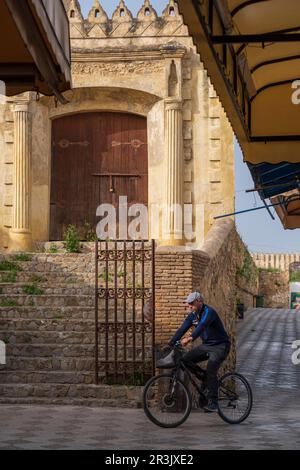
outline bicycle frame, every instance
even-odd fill
[[[179,362],[175,370],[174,371],[174,380],[179,379],[179,376],[181,371],[186,372],[187,376],[188,376],[189,380],[197,391],[202,400],[206,400],[206,396],[205,395],[197,383],[194,379],[194,375],[203,385],[203,383],[206,377],[206,371],[199,366],[195,364],[190,366],[185,365],[182,360],[179,360]]]

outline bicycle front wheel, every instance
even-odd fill
[[[177,379],[171,374],[161,374],[150,379],[145,386],[143,394],[143,402],[145,414],[155,424],[164,428],[174,428],[184,423],[188,417],[191,411],[192,402],[190,392],[181,380]]]
[[[252,409],[253,401],[252,390],[247,380],[241,374],[235,373],[227,373],[219,380],[218,399],[218,404],[219,414],[224,421],[230,424],[239,424],[247,419]]]

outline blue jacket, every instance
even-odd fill
[[[201,337],[203,344],[212,345],[217,345],[226,343],[230,343],[230,339],[217,312],[212,308],[204,304],[199,312],[189,314],[168,345],[174,346],[193,325],[195,329],[192,334],[193,341],[200,337]]]

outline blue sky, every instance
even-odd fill
[[[237,227],[240,234],[251,251],[268,252],[291,252],[300,251],[300,230],[292,231],[285,231],[277,218],[274,222],[265,209],[242,215],[236,216]],[[236,165],[236,211],[256,207],[262,205],[262,201],[252,193],[246,195],[245,190],[253,187],[253,183],[247,166],[243,161],[242,154],[237,144],[236,147],[235,155]],[[120,0],[103,0],[100,2],[110,17],[118,4]],[[143,0],[126,0],[126,4],[133,14],[137,13],[143,3]],[[152,4],[159,14],[160,14],[167,4],[167,0],[152,0]],[[93,3],[93,0],[80,0],[85,18]]]
[[[100,2],[103,7],[108,15],[111,16],[113,12],[119,3],[119,0],[100,0]],[[143,0],[125,0],[126,5],[130,9],[133,14],[136,14],[143,4]],[[160,14],[167,4],[168,2],[165,0],[152,0],[151,2],[153,6],[157,11]],[[93,0],[79,0],[82,7],[82,12],[86,18],[87,14],[93,3]]]

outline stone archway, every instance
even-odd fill
[[[50,241],[62,240],[65,229],[68,225],[75,225],[82,239],[86,239],[86,231],[87,227],[94,230],[97,224],[96,209],[101,204],[112,204],[118,212],[119,196],[127,196],[128,206],[138,203],[148,205],[148,162],[147,119],[143,117],[132,114],[105,112],[94,112],[65,116],[53,121],[52,128],[51,198],[50,203]]]

